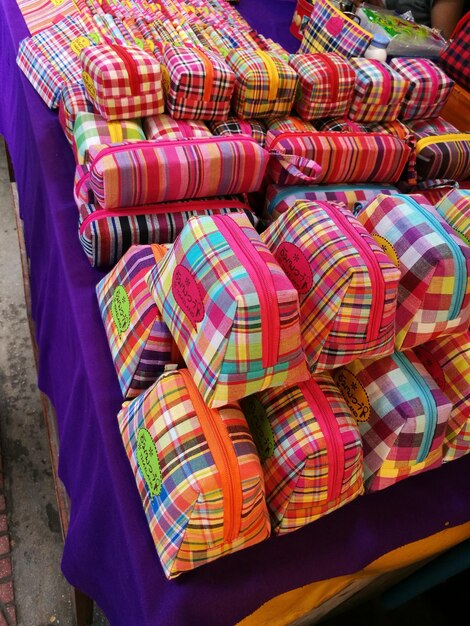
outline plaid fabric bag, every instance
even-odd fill
[[[357,358],[366,358],[388,354],[393,351],[395,335],[395,313],[400,272],[347,208],[327,202],[298,200],[262,233],[263,239],[299,293],[302,344],[312,373],[346,364]]]
[[[414,347],[445,334],[459,334],[468,329],[470,318],[470,248],[463,243],[436,210],[423,196],[398,194],[391,196],[379,195],[359,213],[358,219],[377,240],[383,248],[395,261],[401,272],[396,315],[396,350],[402,350]]]
[[[470,190],[454,188],[448,191],[438,202],[435,207],[438,212],[452,228],[456,233],[466,244],[470,246]]]
[[[161,71],[160,64],[156,57],[137,47],[113,44],[85,48],[80,55],[80,59],[82,66],[82,77],[89,97],[101,115],[107,120],[124,120],[164,113],[164,100],[161,79]]]
[[[54,2],[44,2],[44,0],[17,0],[17,3],[26,24],[31,35],[46,29],[57,20],[69,16],[77,15],[77,6],[74,0],[57,0]]]
[[[262,120],[257,120],[253,119],[249,120],[244,120],[233,115],[229,115],[226,121],[218,122],[212,122],[208,124],[213,134],[217,136],[242,135],[246,135],[252,138],[264,148],[266,136],[266,126]]]
[[[238,404],[232,403],[218,410],[207,407],[186,368],[177,371],[164,373],[150,388],[131,402],[124,404],[117,418],[124,446],[132,468],[152,537],[166,577],[171,579],[219,558],[267,539],[270,533],[269,514],[267,510],[262,470],[257,452],[245,418]]]
[[[191,218],[163,261],[150,272],[148,281],[155,300],[205,401],[209,406],[218,407],[271,386],[294,383],[308,378],[308,370],[301,344],[299,317],[299,302],[297,292],[246,216],[239,214],[221,216]]]
[[[295,94],[294,109],[302,119],[309,120],[330,117],[339,117],[347,114],[351,105],[355,83],[355,72],[350,63],[340,55],[332,53],[317,53],[315,54],[300,54],[292,55],[289,61],[290,66],[295,70],[298,76],[298,87]]]
[[[454,80],[457,84],[466,89],[470,89],[470,13],[468,10],[456,25],[448,43],[441,51],[439,57],[439,61],[440,65],[446,74]]]
[[[356,79],[354,93],[348,117],[354,121],[369,122],[376,122],[393,121],[398,118],[401,107],[409,88],[409,80],[396,71],[389,65],[374,59],[354,58],[349,60],[356,72]]]
[[[142,120],[142,125],[146,138],[150,140],[170,140],[179,141],[190,138],[205,137],[211,137],[213,134],[205,123],[200,120],[177,120],[164,113],[160,115],[145,117]]]
[[[259,189],[263,180],[269,155],[254,139],[244,136],[187,139],[181,142],[170,140],[158,140],[110,146],[92,146],[89,151],[91,159],[89,178],[91,188],[100,207],[109,209],[184,199],[253,192]]]
[[[123,142],[142,141],[146,139],[141,123],[141,119],[129,120],[105,120],[101,115],[88,112],[79,112],[76,117],[73,134],[73,141],[72,146],[77,164],[88,163],[89,146],[118,144]]]
[[[97,283],[96,290],[100,311],[122,394],[127,399],[138,395],[153,383],[169,364],[184,365],[175,343],[157,308],[146,283],[146,277],[151,268],[165,256],[169,246],[155,245],[132,246],[117,263],[113,269]]]
[[[358,360],[333,372],[333,378],[343,395],[358,424],[363,444],[365,491],[370,492],[384,489],[408,477],[442,465],[444,436],[452,407],[452,403],[440,389],[413,351],[395,353],[380,359]]]
[[[373,38],[373,35],[327,0],[315,0],[311,14],[304,28],[299,53],[327,53],[334,52],[346,58],[355,57],[362,57]]]
[[[163,50],[162,62],[164,75],[164,85],[167,111],[174,119],[205,120],[209,121],[220,120],[225,120],[228,116],[235,83],[235,77],[233,72],[221,56],[210,51],[195,47],[166,45]]]
[[[95,112],[94,105],[87,99],[85,87],[81,81],[74,83],[68,83],[62,88],[58,110],[58,117],[62,128],[70,144],[73,144],[73,130],[76,117],[79,112],[87,112],[91,113]]]
[[[362,443],[358,427],[342,395],[334,383],[330,374],[325,372],[297,385],[270,388],[241,400],[240,403],[253,436],[263,468],[266,492],[266,499],[271,518],[271,525],[274,533],[283,534],[294,531],[339,508],[363,493]]]
[[[278,116],[289,115],[292,109],[297,85],[297,73],[280,57],[258,49],[254,50],[237,48],[228,53],[225,58],[235,75],[235,84],[232,105],[235,115],[243,119],[262,118],[269,116]]]
[[[430,59],[419,58],[395,57],[390,60],[390,67],[405,77],[409,84],[405,98],[400,108],[399,117],[402,120],[431,118],[439,115],[451,92],[454,82],[434,63]]]
[[[447,428],[444,441],[443,461],[447,462],[460,457],[470,452],[470,335],[468,331],[462,335],[452,335],[440,337],[414,349],[414,352],[430,375],[452,403],[452,409]]]

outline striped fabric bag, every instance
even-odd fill
[[[269,513],[266,506],[263,476],[259,458],[245,418],[238,404],[232,403],[219,409],[211,409],[205,404],[188,371],[182,370],[164,373],[149,389],[130,402],[124,404],[117,418],[124,446],[132,468],[149,527],[165,576],[171,579],[219,558],[267,539],[270,533]]]
[[[352,121],[369,122],[376,122],[393,121],[397,119],[409,88],[409,80],[396,71],[389,65],[374,59],[354,58],[349,61],[355,70],[356,74],[355,89],[348,116]]]
[[[445,435],[443,461],[447,462],[460,457],[470,452],[470,334],[468,331],[462,335],[452,335],[440,337],[414,349],[416,355],[440,388],[452,402],[452,409]]]
[[[392,258],[401,272],[396,315],[396,350],[412,348],[442,335],[463,333],[468,329],[470,320],[470,248],[463,243],[436,210],[423,196],[398,194],[385,196],[380,194],[357,215],[359,220]]]
[[[219,407],[271,386],[295,383],[308,378],[308,368],[301,344],[298,293],[245,215],[233,214],[223,216],[197,217],[190,219],[163,261],[150,272],[148,281],[155,300],[182,354],[186,364],[205,402],[211,407]]]
[[[146,138],[150,140],[166,140],[181,141],[189,138],[206,137],[211,137],[213,134],[205,123],[201,120],[176,120],[167,114],[161,114],[142,118],[142,125],[144,132]]]
[[[357,360],[347,366],[333,371],[333,378],[343,395],[358,424],[363,444],[365,491],[370,492],[384,489],[410,476],[442,466],[443,443],[452,407],[451,401],[441,390],[413,352],[394,352],[394,353],[381,359]]]
[[[209,50],[196,47],[166,45],[163,50],[162,65],[166,105],[167,111],[173,118],[178,119],[217,121],[225,120],[229,114],[235,81],[233,72],[221,56]]]
[[[297,385],[271,388],[245,398],[240,402],[258,450],[264,474],[266,497],[273,532],[280,535],[294,531],[343,506],[363,493],[363,468],[362,443],[358,427],[342,395],[331,378],[330,373],[325,372]]]
[[[297,85],[297,73],[288,63],[278,56],[262,50],[236,48],[228,53],[225,58],[235,75],[235,82],[232,106],[235,115],[243,119],[260,118],[289,115],[292,109]]]
[[[151,385],[165,369],[167,365],[173,364],[184,365],[180,354],[172,337],[157,308],[146,283],[146,277],[151,268],[165,256],[169,246],[155,245],[132,246],[109,273],[97,283],[96,290],[101,315],[123,397],[130,398],[137,396]]]
[[[218,122],[212,122],[208,124],[213,134],[217,136],[242,135],[246,135],[253,138],[259,144],[264,147],[266,138],[266,124],[261,120],[252,119],[250,120],[244,120],[233,115],[229,115],[226,121]]]
[[[142,126],[140,118],[132,120],[105,120],[100,114],[88,112],[79,112],[76,117],[74,126],[72,147],[77,164],[87,163],[89,159],[89,147],[104,144],[110,145],[124,142],[142,141],[146,139]]]
[[[340,117],[348,113],[353,97],[355,82],[355,71],[349,62],[340,55],[332,53],[318,53],[314,54],[300,54],[292,55],[289,61],[290,66],[295,70],[298,76],[298,88],[296,92],[294,103],[294,109],[302,119],[309,120],[330,117]]]
[[[56,21],[65,17],[77,15],[77,6],[74,0],[58,0],[47,2],[43,0],[18,0],[16,1],[31,35],[35,34],[50,27]]]
[[[164,113],[164,100],[161,79],[161,71],[160,64],[156,57],[135,46],[124,46],[116,44],[105,44],[92,47],[84,48],[80,55],[80,59],[82,66],[82,76],[89,98],[105,120],[124,120]]]
[[[470,189],[463,189],[455,188],[449,190],[438,202],[435,207],[438,212],[452,228],[456,233],[466,244],[470,246]]]
[[[62,128],[70,144],[73,144],[73,130],[76,117],[79,112],[87,112],[91,113],[96,112],[94,106],[87,98],[85,88],[82,82],[76,82],[72,83],[66,83],[61,92],[58,110],[58,117]]]
[[[433,118],[439,115],[449,96],[455,82],[431,60],[422,58],[395,57],[390,60],[390,67],[405,77],[409,84],[407,92],[400,109],[399,116],[400,120]]]
[[[302,342],[311,373],[344,365],[355,359],[389,354],[394,350],[395,328],[395,313],[400,272],[348,209],[340,205],[326,202],[298,200],[262,233],[263,239],[299,293]]]

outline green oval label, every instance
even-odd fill
[[[119,335],[120,335],[128,329],[130,325],[130,302],[125,289],[120,284],[114,291],[112,299],[111,313]]]
[[[146,428],[140,428],[137,437],[137,463],[147,485],[151,497],[159,496],[162,486],[162,478],[156,446],[150,433]]]
[[[267,459],[273,456],[275,447],[274,435],[264,406],[257,397],[255,395],[244,398],[240,402],[249,426],[255,444],[262,463]]]

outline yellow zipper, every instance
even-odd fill
[[[270,78],[268,96],[268,100],[276,100],[279,87],[279,75],[276,64],[272,58],[268,53],[264,51],[258,50],[257,54],[261,59],[264,63],[268,71],[268,74]]]
[[[431,144],[454,140],[455,141],[470,141],[470,133],[447,133],[449,134],[438,135],[426,137],[419,139],[416,144],[416,150],[417,152]]]
[[[113,143],[120,143],[124,141],[123,136],[123,131],[121,122],[117,121],[109,121],[107,124],[112,144]]]

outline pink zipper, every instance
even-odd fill
[[[225,208],[236,208],[253,211],[248,205],[240,201],[227,199],[227,200],[212,199],[210,200],[194,200],[187,202],[175,202],[170,204],[160,203],[121,208],[113,211],[102,208],[97,209],[86,216],[80,226],[79,230],[80,236],[90,223],[97,220],[118,217],[176,213],[196,210],[199,208],[207,208],[215,211]]]
[[[307,402],[312,409],[316,419],[325,438],[326,446],[328,474],[328,500],[333,501],[340,496],[343,479],[345,460],[344,446],[336,417],[329,403],[315,380],[311,379],[297,384]]]
[[[219,229],[242,264],[253,282],[260,301],[262,345],[262,365],[265,368],[273,367],[277,364],[280,339],[280,320],[279,309],[277,300],[273,295],[275,288],[272,276],[264,260],[240,226],[228,216],[212,216]],[[261,259],[261,263],[256,262]]]
[[[385,66],[379,61],[375,59],[366,59],[371,63],[377,68],[382,75],[384,88],[381,95],[380,102],[381,105],[388,105],[391,93],[392,85],[392,80],[390,74],[387,70]]]
[[[318,201],[317,202],[333,220],[339,221],[342,225],[345,233],[349,235],[351,239],[359,250],[362,258],[366,263],[371,283],[372,300],[371,304],[370,319],[367,328],[367,334],[366,341],[369,342],[376,339],[379,335],[383,309],[383,304],[385,296],[385,285],[384,278],[379,266],[379,263],[373,251],[367,244],[346,217],[341,211],[330,206],[326,202]]]
[[[127,71],[132,95],[135,96],[140,94],[140,83],[139,76],[135,59],[132,56],[124,47],[116,44],[110,44],[110,46],[123,62],[125,66]]]
[[[244,120],[237,120],[243,133],[246,134],[251,137],[253,136],[253,131],[252,127],[249,122],[248,122]]]

